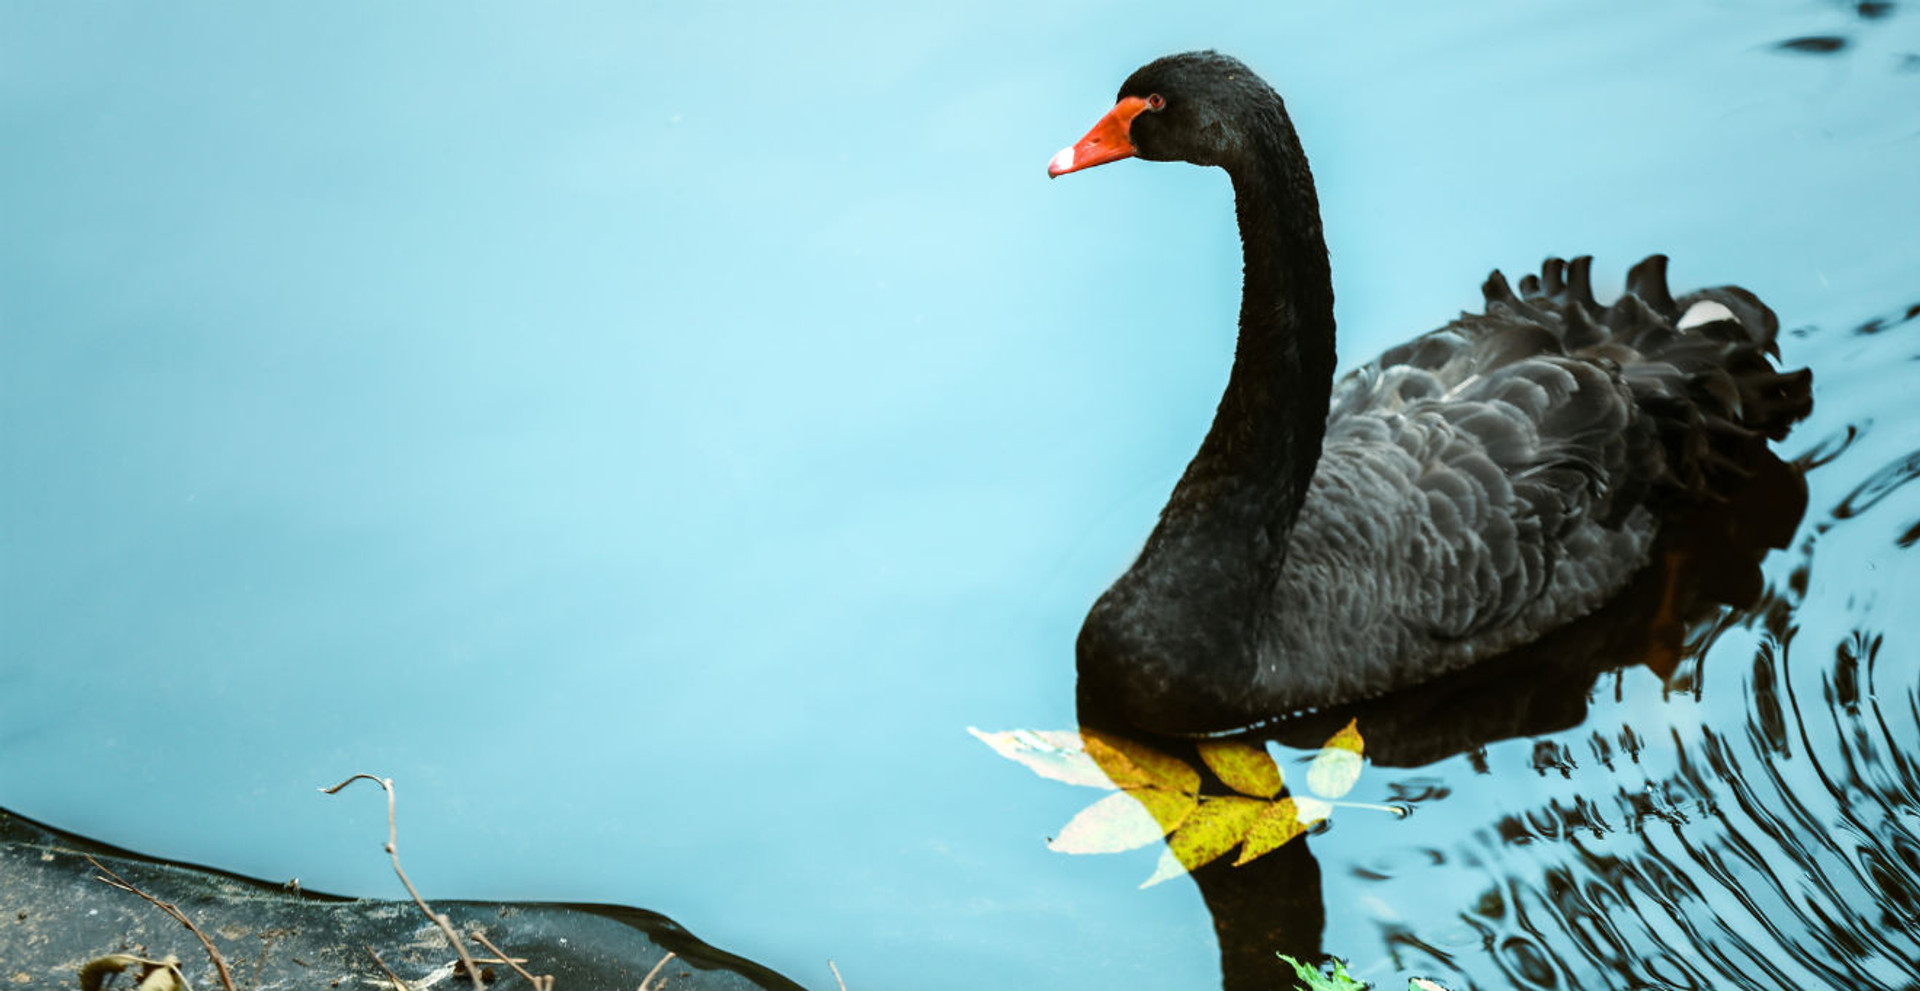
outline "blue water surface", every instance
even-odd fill
[[[1045,163],[1096,120],[1133,67],[1167,52],[1213,46],[1242,57],[1285,93],[1320,183],[1346,368],[1472,307],[1487,271],[1591,252],[1603,296],[1642,255],[1670,253],[1675,285],[1744,284],[1782,314],[1785,365],[1815,367],[1817,413],[1783,448],[1794,454],[1853,423],[1873,427],[1812,485],[1811,524],[1880,467],[1920,447],[1913,323],[1865,337],[1847,330],[1920,301],[1920,10],[1822,2],[1395,2],[1295,4],[5,4],[0,13],[0,806],[139,851],[342,893],[393,896],[376,797],[314,791],[360,770],[395,777],[408,871],[430,897],[619,902],[664,911],[707,940],[824,988],[832,956],[852,987],[1208,987],[1222,980],[1213,922],[1190,882],[1136,890],[1154,856],[1066,858],[1042,843],[1090,797],[999,761],[964,729],[1074,725],[1072,639],[1089,602],[1127,563],[1209,421],[1231,357],[1240,262],[1226,179],[1215,171],[1127,162],[1049,183]],[[1390,980],[1389,930],[1419,932],[1469,958],[1483,936],[1449,930],[1451,888],[1393,855],[1390,825],[1319,836],[1331,950]],[[1902,489],[1830,544],[1800,613],[1822,650],[1871,620],[1912,685],[1916,559],[1894,539],[1920,512],[1920,491]],[[1539,801],[1467,770],[1417,842],[1487,844],[1485,803]],[[1645,672],[1621,690],[1621,718],[1669,720]],[[1545,787],[1525,742],[1490,757]],[[1743,659],[1718,689],[1741,712]],[[1567,986],[1610,986],[1602,971],[1565,971]],[[1400,883],[1343,884],[1355,863]]]

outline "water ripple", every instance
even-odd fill
[[[1885,465],[1853,490],[1832,512],[1837,519],[1844,519],[1859,515],[1874,506],[1900,487],[1920,476],[1920,450],[1916,450]]]

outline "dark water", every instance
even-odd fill
[[[706,940],[821,988],[832,956],[853,988],[1278,986],[1273,953],[1337,954],[1386,988],[1417,972],[1457,987],[1912,987],[1920,580],[1920,320],[1920,4],[1805,0],[1311,4],[802,5],[412,5],[346,17],[316,6],[0,4],[0,806],[119,846],[323,890],[394,897],[378,801],[315,792],[359,770],[395,777],[409,873],[428,897],[610,902],[663,911]],[[1778,450],[1808,467],[1805,516],[1758,565],[1704,551],[1531,657],[1361,717],[1371,763],[1350,798],[1409,807],[1408,818],[1350,809],[1266,859],[1137,890],[1156,854],[1063,857],[1044,845],[1090,793],[1031,776],[965,731],[1076,725],[1071,643],[1086,608],[1135,552],[1211,415],[1231,355],[1239,260],[1225,179],[1202,170],[1123,162],[1049,183],[1045,162],[1103,112],[1127,72],[1161,53],[1212,45],[1244,58],[1284,92],[1316,173],[1332,256],[1344,368],[1478,304],[1486,272],[1590,253],[1603,299],[1639,257],[1668,253],[1674,287],[1744,284],[1781,314],[1783,363],[1815,370],[1815,411]]]

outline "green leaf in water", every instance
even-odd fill
[[[1284,953],[1278,953],[1278,957],[1292,967],[1300,981],[1301,991],[1367,991],[1368,985],[1347,973],[1344,961],[1331,957],[1332,969],[1330,974],[1322,973],[1320,969],[1308,965]],[[1441,985],[1427,978],[1411,978],[1408,985],[1408,991],[1449,991]]]
[[[1279,957],[1294,969],[1304,991],[1366,991],[1367,985],[1346,973],[1345,962],[1333,957],[1331,974],[1323,974],[1319,968],[1313,967],[1281,952]]]

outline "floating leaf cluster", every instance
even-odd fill
[[[969,731],[996,751],[1051,780],[1115,791],[1079,812],[1048,844],[1053,851],[1074,854],[1116,853],[1136,849],[1165,838],[1168,846],[1144,888],[1184,874],[1240,848],[1236,866],[1270,853],[1330,816],[1333,807],[1354,787],[1363,765],[1363,739],[1352,722],[1329,739],[1307,768],[1306,793],[1281,796],[1287,785],[1280,767],[1265,750],[1239,741],[1204,741],[1196,749],[1209,771],[1236,794],[1201,794],[1201,773],[1188,762],[1133,740],[1089,728],[1073,731]]]

